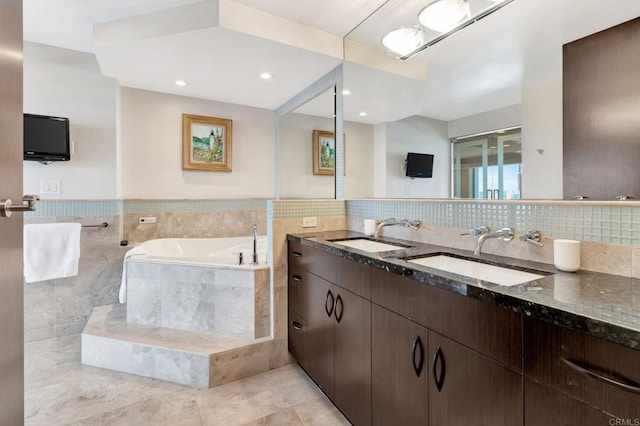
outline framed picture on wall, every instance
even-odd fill
[[[333,132],[317,130],[313,130],[313,175],[334,175],[335,165],[335,138]],[[343,136],[343,142],[345,142],[345,138]]]
[[[232,172],[231,162],[232,156],[232,120],[205,116],[183,114],[183,170],[219,171]]]

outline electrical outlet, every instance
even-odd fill
[[[317,225],[317,217],[303,217],[302,222],[302,227],[305,228],[312,227],[316,227]]]
[[[155,224],[156,222],[156,217],[139,217],[139,223],[142,224],[147,224],[145,223],[151,224]]]

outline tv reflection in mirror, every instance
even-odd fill
[[[406,158],[406,176],[412,178],[432,178],[434,155],[432,154],[415,153],[409,152]]]

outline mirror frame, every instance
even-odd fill
[[[343,66],[341,64],[310,85],[295,96],[283,104],[275,110],[275,140],[274,159],[275,169],[274,173],[275,181],[274,195],[276,200],[280,199],[281,188],[280,169],[280,119],[286,114],[293,111],[307,102],[324,92],[331,87],[335,87],[334,124],[334,129],[336,157],[334,179],[334,199],[344,199],[344,142],[343,99]]]

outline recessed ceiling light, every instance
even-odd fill
[[[362,117],[367,116],[367,113],[365,112],[361,112],[358,114]]]
[[[270,73],[266,72],[262,72],[260,75],[261,78],[267,80],[265,79],[269,79],[273,76]]]
[[[188,84],[184,81],[182,80],[179,80],[175,81],[175,83],[177,86],[183,87],[187,85]]]
[[[345,90],[342,91],[343,96],[344,95],[348,95],[351,94],[351,91],[345,89]]]

